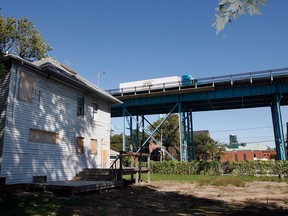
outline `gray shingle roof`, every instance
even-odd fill
[[[32,63],[21,58],[17,56],[9,54],[4,57],[8,58],[6,57],[16,60],[33,67],[43,72],[49,76],[56,78],[67,83],[84,91],[88,92],[97,96],[108,102],[113,104],[122,103],[122,102],[108,93],[101,89],[97,86],[91,82],[85,79],[74,71],[68,67],[64,65],[49,57],[38,61],[32,62]]]

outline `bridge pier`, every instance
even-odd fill
[[[179,128],[182,128],[183,126],[183,132],[179,129],[180,139],[180,149],[181,147],[182,151],[180,151],[181,155],[181,161],[189,161],[194,160],[194,142],[193,131],[192,112],[190,108],[188,111],[185,108],[181,114],[182,106],[180,110],[179,108],[179,123],[180,127]],[[183,134],[183,139],[181,139],[181,138]],[[182,142],[182,146],[181,144]]]
[[[184,135],[187,145],[187,160],[190,161],[194,160],[195,159],[194,144],[193,126],[192,112],[190,109],[188,112],[187,110],[185,114],[184,125],[184,131],[185,131]]]
[[[176,104],[170,113],[169,113],[164,117],[160,123],[152,132],[146,129],[145,128],[144,123],[145,125],[145,121],[152,125],[145,117],[146,116],[142,115],[141,121],[139,121],[139,117],[137,115],[136,117],[131,115],[128,110],[124,107],[123,108],[123,124],[122,145],[122,150],[126,152],[126,136],[125,132],[126,128],[126,118],[128,118],[130,138],[129,149],[130,152],[134,152],[139,153],[137,152],[142,152],[144,146],[148,144],[149,147],[149,143],[148,143],[150,139],[154,141],[157,145],[161,147],[161,151],[163,151],[173,160],[177,160],[163,147],[162,143],[154,137],[155,133],[159,133],[160,134],[158,130],[162,124],[166,121],[169,115],[173,113],[177,106],[177,104]],[[139,140],[140,127],[142,130],[142,136],[140,146],[138,142],[134,143],[133,142],[134,140]],[[136,123],[136,133],[132,132],[135,132],[135,130],[133,130],[133,122],[135,122]],[[145,139],[144,134],[146,133],[149,137]],[[137,135],[136,139],[133,138],[135,134]]]
[[[182,128],[182,124],[184,121],[184,117],[182,122],[182,103],[180,102],[178,102],[178,119],[179,123],[178,121],[179,127],[179,136],[180,152],[180,161],[186,161],[186,155],[187,145],[184,145],[183,138]]]
[[[147,145],[150,139],[154,141],[157,145],[161,147],[161,152],[163,151],[173,160],[177,160],[162,146],[162,137],[160,142],[154,137],[156,133],[163,135],[158,131],[161,125],[165,122],[169,115],[174,112],[178,109],[179,118],[178,120],[179,138],[180,150],[179,148],[180,157],[180,161],[190,161],[194,160],[194,143],[193,130],[192,113],[191,108],[187,112],[187,108],[183,107],[182,103],[178,102],[171,111],[167,114],[165,118],[163,118],[159,124],[152,132],[145,129],[145,121],[152,125],[145,117],[144,115],[141,115],[141,120],[139,120],[139,116],[137,114],[136,118],[130,114],[128,110],[123,106],[123,122],[122,149],[123,151],[138,152],[142,151],[143,146]],[[129,143],[129,147],[127,146],[126,141],[126,135],[124,130],[129,129],[130,139]],[[140,128],[142,131],[141,139],[139,141]],[[145,132],[148,136],[145,140],[144,136]],[[136,127],[134,131],[133,127],[135,121]],[[128,128],[126,128],[126,120],[128,123]],[[177,132],[175,130],[173,133]]]
[[[274,134],[276,149],[277,156],[277,160],[286,160],[287,156],[286,154],[285,139],[283,129],[282,119],[281,112],[281,108],[280,104],[281,100],[281,94],[277,93],[276,93],[272,103],[271,106],[272,119],[273,123]]]

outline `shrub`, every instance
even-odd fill
[[[157,174],[169,174],[192,175],[217,175],[226,174],[247,176],[262,175],[278,175],[281,173],[287,174],[288,170],[288,161],[251,161],[235,162],[231,162],[221,163],[217,161],[210,161],[212,162],[204,161],[181,162],[177,161],[167,161],[159,162],[151,161],[150,168],[151,166],[151,172]]]

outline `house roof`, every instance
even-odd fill
[[[120,153],[111,149],[110,150],[110,155],[112,155],[116,156],[120,154]]]
[[[35,69],[39,72],[46,74],[48,77],[53,78],[59,81],[65,82],[65,84],[68,84],[73,87],[84,91],[88,94],[96,95],[103,100],[109,103],[114,104],[122,103],[121,101],[114,97],[97,86],[89,81],[85,79],[78,74],[67,66],[64,65],[49,57],[38,61],[30,62],[12,54],[7,54],[9,55],[4,55],[4,61],[13,60],[25,65],[28,67],[32,67],[35,71]]]
[[[209,130],[199,130],[197,131],[193,131],[193,135],[203,135],[209,137],[210,137],[210,135]]]

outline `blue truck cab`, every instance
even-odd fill
[[[182,85],[185,86],[194,85],[196,81],[197,80],[193,80],[195,79],[190,75],[182,75],[181,80]]]

